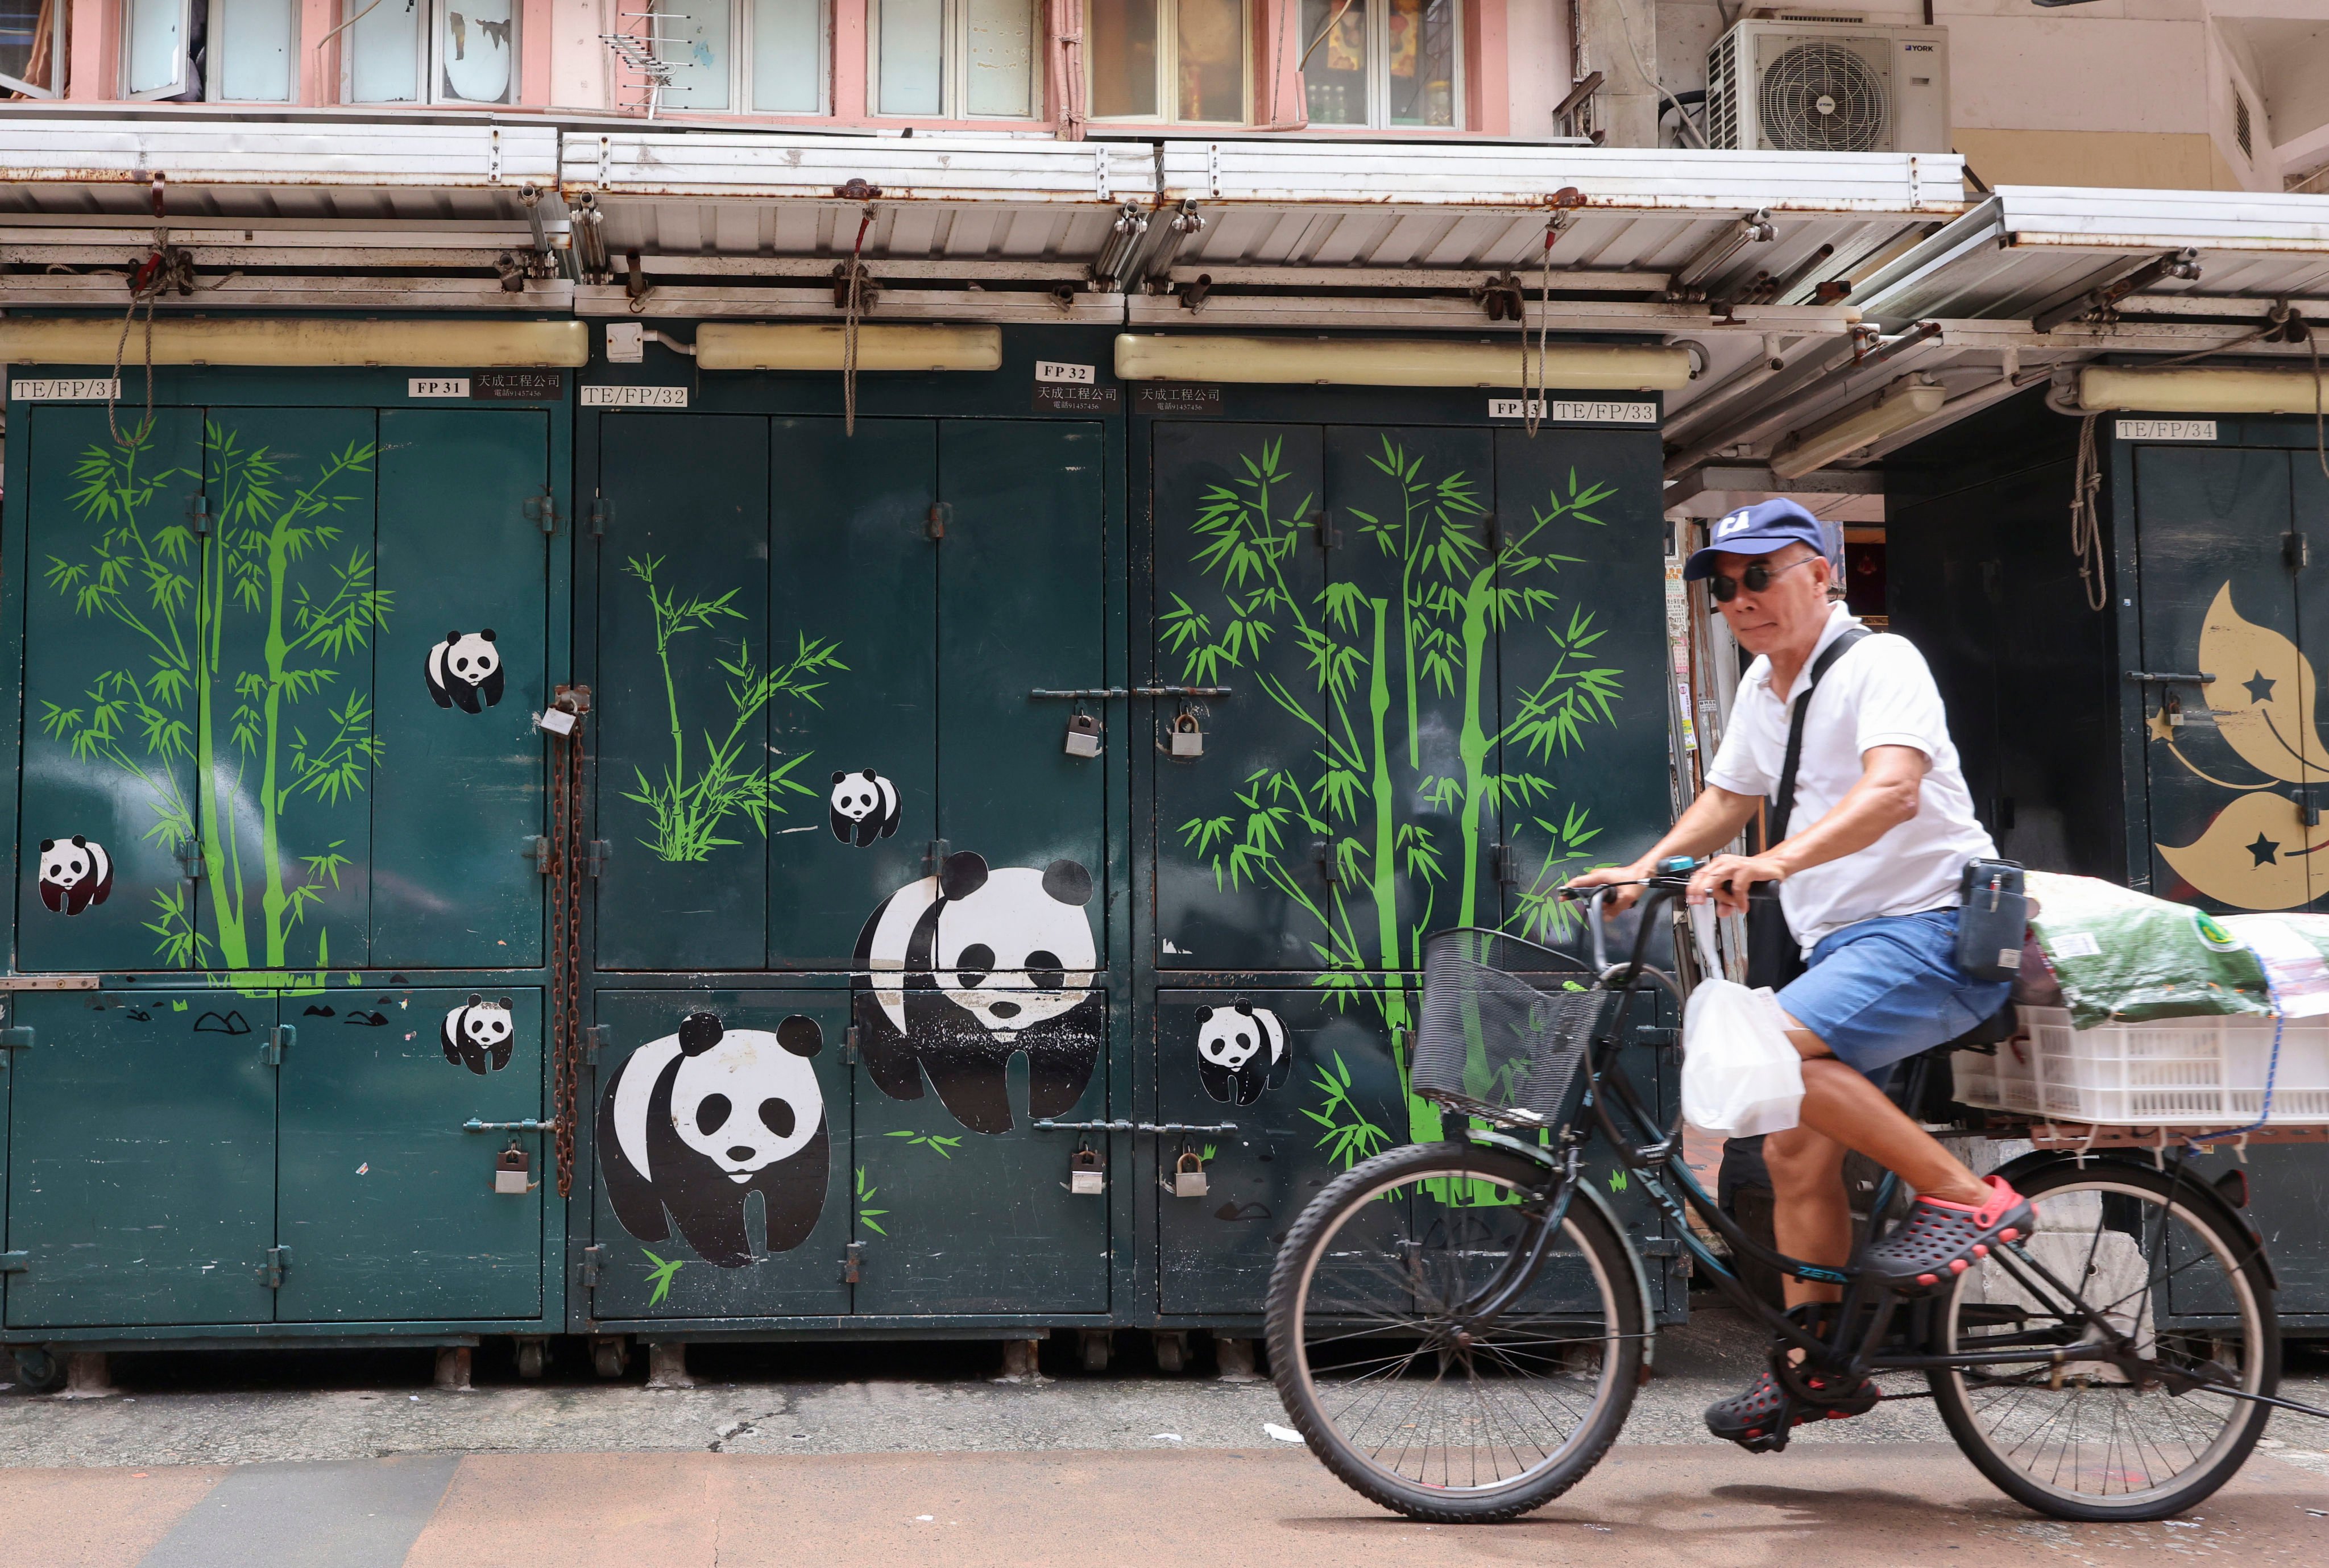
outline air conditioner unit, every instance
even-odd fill
[[[1707,138],[1711,146],[1729,149],[1834,152],[1945,152],[1950,149],[1947,28],[1938,26],[1865,24],[1784,19],[1740,22],[1718,42],[1708,56]]]

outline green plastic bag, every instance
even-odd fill
[[[2249,921],[2269,920],[2287,928],[2329,956],[2329,915],[2213,916],[2202,910],[2140,894],[2098,879],[2032,871],[2027,874],[2026,887],[2036,906],[2031,924],[2078,1028],[2177,1017],[2273,1013],[2274,1004],[2262,963],[2238,929]]]

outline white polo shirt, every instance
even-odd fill
[[[1970,859],[1995,856],[1994,843],[1978,822],[1947,728],[1941,698],[1920,652],[1904,637],[1877,634],[1843,653],[1817,684],[1810,699],[1789,829],[1792,837],[1825,817],[1863,775],[1862,754],[1876,746],[1911,746],[1928,757],[1917,815],[1859,852],[1796,873],[1780,885],[1781,904],[1789,927],[1806,952],[1827,934],[1863,920],[1956,906],[1962,869]],[[1768,658],[1758,657],[1744,674],[1707,783],[1736,793],[1773,797],[1783,768],[1789,725],[1788,707],[1771,691]],[[1789,695],[1799,692],[1813,663],[1835,638],[1859,623],[1838,603]]]

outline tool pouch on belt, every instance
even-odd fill
[[[1973,979],[1987,981],[2011,981],[2017,976],[2022,961],[2028,913],[2023,866],[2011,860],[1979,859],[1968,862],[1962,875],[1955,961]]]
[[[1862,626],[1853,626],[1836,637],[1811,665],[1791,706],[1789,731],[1777,796],[1767,811],[1766,850],[1786,840],[1793,809],[1808,706],[1817,683],[1845,652],[1873,633]],[[1769,987],[1776,991],[1805,970],[1799,946],[1776,898],[1751,903],[1748,915],[1748,984],[1751,987]]]

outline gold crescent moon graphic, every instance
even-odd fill
[[[2293,800],[2277,792],[2257,792],[2236,797],[2192,843],[2183,846],[2155,845],[2176,873],[2208,897],[2239,908],[2277,911],[2303,906],[2314,896],[2308,875],[2310,840],[2323,840],[2324,860],[2329,860],[2329,823],[2307,830]]]
[[[2214,712],[2219,734],[2244,761],[2270,777],[2292,783],[2329,779],[2329,760],[2314,728],[2315,674],[2309,662],[2293,641],[2270,628],[2248,622],[2235,608],[2228,580],[2210,606],[2198,645],[2198,668],[2217,677],[2203,688],[2203,698]]]

